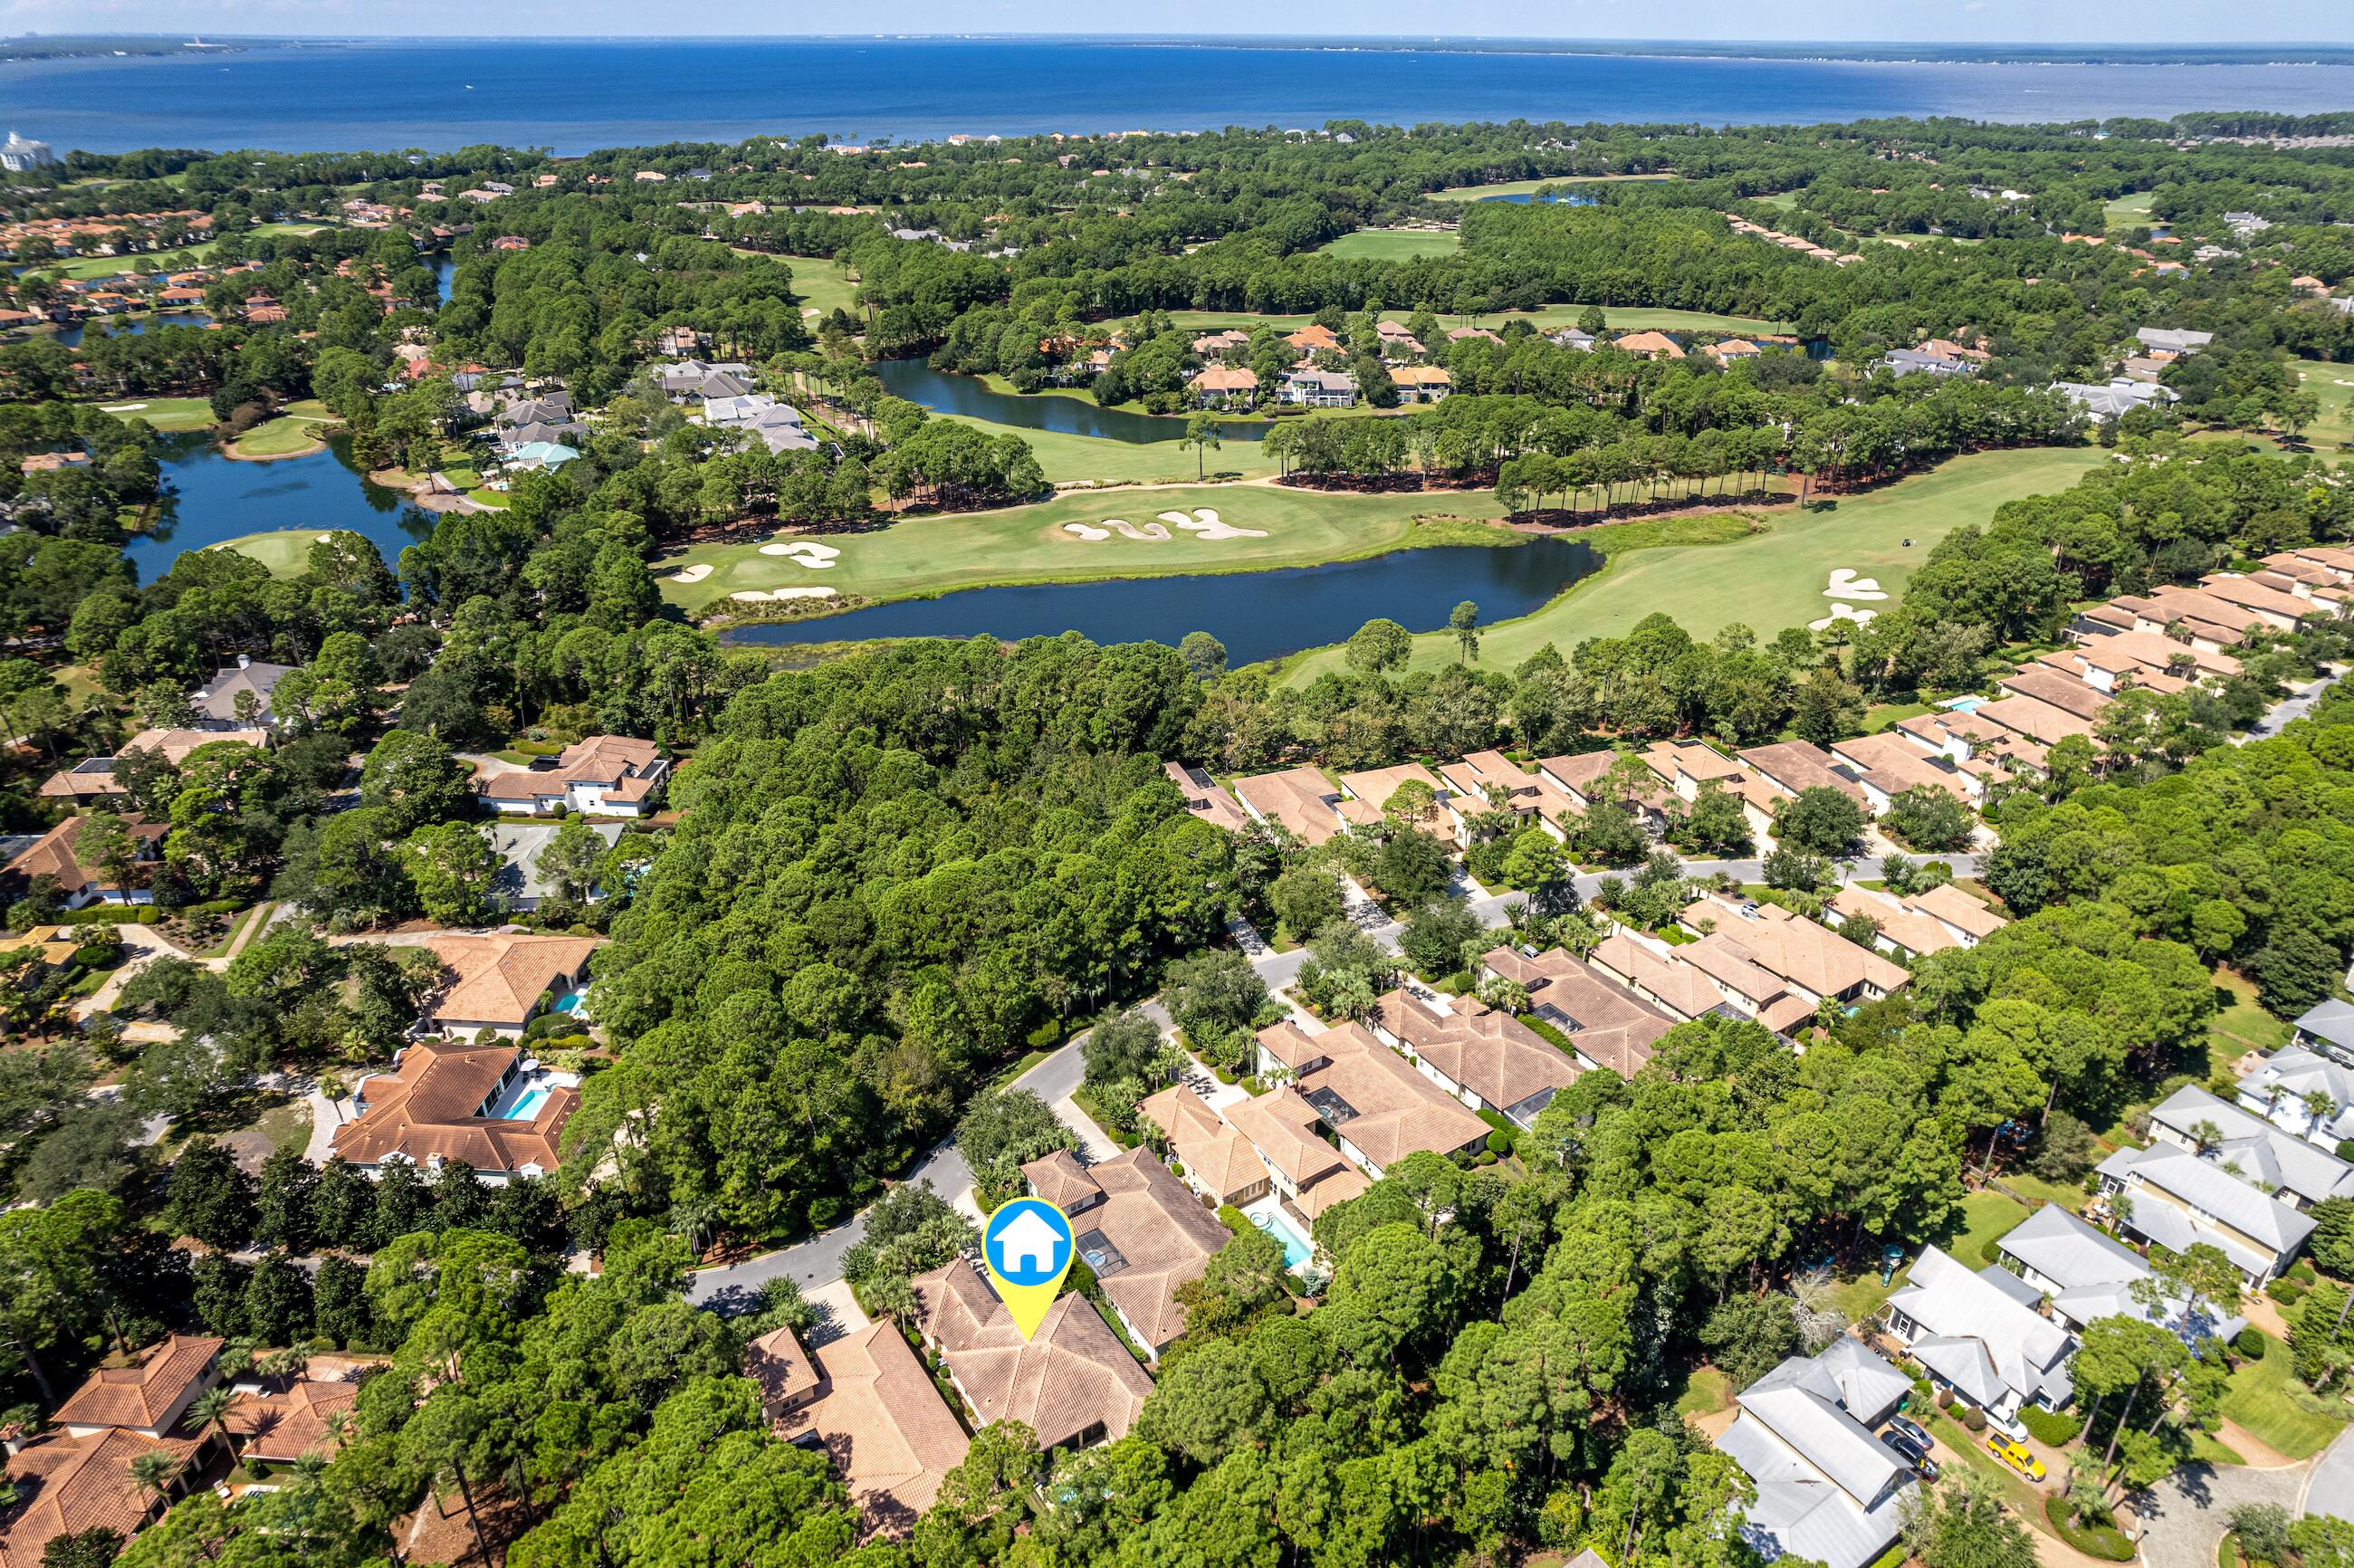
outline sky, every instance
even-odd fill
[[[1150,12],[1150,31],[1158,34],[1427,37],[1434,19],[1452,37],[1967,43],[2179,43],[2354,42],[2354,6],[2346,0],[2273,0],[2260,6],[2214,0],[1584,0],[1537,5],[1522,0],[1163,0]],[[111,32],[340,37],[790,36],[843,32],[854,18],[863,32],[1087,33],[1135,29],[1136,13],[1107,9],[1097,0],[868,0],[851,9],[815,5],[697,7],[684,20],[640,0],[0,0],[0,34]]]

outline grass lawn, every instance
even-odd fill
[[[1725,333],[1768,333],[1785,329],[1787,325],[1759,318],[1666,308],[1602,306],[1609,330],[1649,330]],[[1437,313],[1442,326],[1481,325],[1499,330],[1511,320],[1525,320],[1543,331],[1575,323],[1586,307],[1584,303],[1548,304],[1532,311],[1483,313],[1472,315]],[[1231,312],[1180,311],[1170,313],[1173,325],[1193,330],[1208,330],[1229,326],[1250,328],[1264,323],[1288,331],[1305,324],[1312,318],[1307,314],[1274,314]],[[1384,310],[1382,317],[1404,323],[1414,313],[1409,310]]]
[[[1430,199],[1450,202],[1469,202],[1500,196],[1532,194],[1543,186],[1593,183],[1667,181],[1681,177],[1672,174],[1635,174],[1578,176],[1571,175],[1496,183],[1449,188],[1431,194]]]
[[[111,256],[88,256],[40,264],[37,270],[67,279],[86,280],[131,274],[141,260],[153,260],[160,271],[187,270],[201,264],[217,242],[209,240],[171,250]]]
[[[774,258],[790,268],[793,276],[793,287],[804,308],[815,308],[823,315],[829,315],[837,308],[857,314],[854,296],[857,286],[849,281],[844,266],[828,258],[779,255]]]
[[[1702,1366],[1693,1369],[1688,1376],[1684,1390],[1675,1404],[1679,1413],[1685,1415],[1701,1416],[1724,1410],[1732,1401],[1732,1391],[1728,1375],[1714,1367]]]
[[[1787,211],[1796,209],[1798,200],[1798,192],[1789,191],[1751,197],[1755,202]]]
[[[934,413],[933,418],[968,425],[991,436],[1015,434],[1031,445],[1050,483],[1084,480],[1137,483],[1195,482],[1198,471],[1250,478],[1276,473],[1278,464],[1263,455],[1261,441],[1232,440],[1200,455],[1176,441],[1129,442],[1068,433],[1023,429],[963,416]]]
[[[318,449],[323,443],[326,426],[335,421],[322,414],[288,411],[254,428],[231,444],[234,453],[249,458],[282,457],[303,454]],[[301,409],[306,405],[297,403],[292,408]]]
[[[2105,227],[2110,229],[2126,229],[2150,225],[2153,221],[2151,214],[2155,192],[2137,192],[2128,194],[2105,203],[2104,209]]]
[[[215,423],[208,399],[195,397],[149,397],[100,405],[103,410],[127,422],[142,418],[161,432],[179,432],[207,429]]]
[[[1747,536],[1724,531],[1695,541],[1595,538],[1597,546],[1623,556],[1532,615],[1495,625],[1481,635],[1481,661],[1490,668],[1510,669],[1549,642],[1564,651],[1588,637],[1623,635],[1648,614],[1669,612],[1694,637],[1704,639],[1737,620],[1764,637],[1827,616],[1831,602],[1821,596],[1831,570],[1844,567],[1877,580],[1893,601],[1935,544],[1961,523],[1986,523],[1999,503],[2018,497],[2064,489],[2104,459],[2095,449],[2029,449],[1967,455],[1878,491],[1805,512],[1785,507],[1757,514],[1763,531]],[[1416,637],[1414,662],[1433,668],[1456,657],[1450,634]],[[1330,649],[1307,655],[1293,667],[1292,679],[1305,682],[1339,655]]]
[[[265,901],[233,916],[228,920],[218,942],[196,955],[201,959],[225,957],[242,931],[272,906]]]
[[[2281,1341],[2273,1340],[2264,1360],[2243,1361],[2232,1372],[2221,1406],[2221,1414],[2280,1453],[2296,1459],[2306,1458],[2323,1449],[2337,1435],[2347,1420],[2341,1404],[2337,1414],[2317,1414],[2299,1406],[2292,1391],[2301,1386],[2295,1383],[2290,1351]]]
[[[1985,1243],[2003,1235],[2029,1216],[2029,1208],[1998,1192],[1988,1189],[1968,1194],[1963,1201],[1960,1230],[1937,1243],[1948,1254],[1972,1270],[1982,1266],[1978,1250]],[[1909,1276],[1909,1265],[1899,1268],[1888,1283],[1882,1284],[1877,1268],[1869,1269],[1855,1279],[1840,1283],[1834,1292],[1837,1304],[1852,1320],[1862,1321],[1873,1317]]]
[[[2313,391],[2319,398],[2321,410],[2317,419],[2306,435],[2318,448],[2330,449],[2354,440],[2354,365],[2308,360],[2293,360],[2290,366],[2301,375],[2301,389]]]
[[[1397,261],[1452,254],[1459,248],[1459,237],[1453,232],[1383,229],[1367,229],[1350,233],[1319,249],[1320,253],[1350,259]]]
[[[2286,1044],[2294,1033],[2293,1025],[2275,1017],[2260,1005],[2255,986],[2244,977],[2220,967],[2212,973],[2221,1009],[2209,1026],[2209,1069],[2201,1077],[2215,1072],[2228,1072],[2232,1063],[2249,1052],[2268,1053]]]
[[[813,570],[746,543],[699,545],[663,558],[657,568],[664,596],[692,612],[737,591],[822,585],[872,599],[898,599],[977,586],[1258,569],[1356,558],[1417,543],[1503,542],[1511,536],[1473,523],[1416,524],[1417,513],[1461,518],[1494,517],[1499,510],[1491,494],[1357,496],[1254,486],[1180,487],[1138,493],[1067,493],[1046,503],[991,513],[908,518],[876,532],[828,536],[818,541],[843,552],[832,567]],[[1165,511],[1214,508],[1228,525],[1265,531],[1266,537],[1207,541],[1172,527],[1166,542],[1109,536],[1088,541],[1064,531],[1070,522],[1099,527],[1106,518],[1123,518],[1140,528]],[[696,583],[676,582],[674,569],[705,563],[715,569]]]
[[[288,578],[299,577],[307,569],[308,551],[320,536],[318,529],[297,529],[259,533],[224,542],[213,547],[233,550],[262,563],[274,577]]]

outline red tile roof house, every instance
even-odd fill
[[[912,1281],[922,1340],[934,1352],[979,1427],[1007,1419],[1029,1425],[1042,1451],[1066,1446],[1077,1449],[1119,1439],[1131,1429],[1152,1387],[1150,1380],[1085,1297],[1068,1290],[1053,1302],[1034,1337],[1024,1340],[990,1283],[961,1257]]]
[[[452,1159],[464,1160],[486,1184],[502,1185],[515,1176],[537,1176],[557,1168],[561,1131],[580,1101],[575,1075],[540,1071],[514,1046],[464,1047],[424,1041],[398,1052],[391,1072],[365,1078],[355,1096],[357,1117],[333,1133],[332,1150],[365,1174],[378,1177],[388,1164],[408,1163],[432,1171]]]
[[[1151,1151],[1140,1148],[1092,1166],[1083,1166],[1067,1151],[1059,1151],[1021,1168],[1033,1193],[1058,1206],[1071,1220],[1079,1255],[1094,1272],[1105,1300],[1133,1340],[1153,1360],[1184,1330],[1184,1312],[1175,1297],[1180,1286],[1202,1277],[1209,1261],[1232,1236]]]
[[[35,877],[47,876],[54,879],[69,909],[78,909],[92,904],[143,905],[153,902],[144,868],[159,859],[159,844],[168,832],[167,824],[143,824],[134,818],[125,819],[135,854],[127,886],[107,883],[103,868],[82,863],[77,847],[89,818],[76,816],[60,822],[0,869],[0,898],[17,898]]]
[[[653,811],[652,795],[667,776],[670,765],[652,742],[625,737],[590,736],[566,747],[552,765],[518,768],[476,779],[472,789],[483,803],[503,813],[541,815],[561,808],[587,814],[641,817]]]
[[[74,1437],[92,1437],[119,1427],[154,1440],[171,1433],[194,1398],[217,1383],[224,1340],[175,1334],[149,1351],[136,1366],[99,1369],[55,1414],[51,1421]]]
[[[1576,1062],[1511,1015],[1467,1000],[1452,1009],[1440,998],[1426,1003],[1401,988],[1380,998],[1367,1023],[1378,1039],[1403,1052],[1426,1076],[1472,1111],[1498,1115],[1528,1128],[1557,1092],[1575,1080],[1581,1070]]]
[[[1481,1147],[1490,1129],[1487,1124],[1363,1026],[1349,1022],[1310,1035],[1286,1021],[1258,1033],[1262,1074],[1272,1066],[1293,1075],[1287,1091],[1312,1110],[1338,1142],[1340,1152],[1373,1180],[1405,1154],[1425,1151],[1448,1155]]]
[[[519,1035],[546,999],[557,1001],[586,984],[588,958],[599,943],[592,939],[556,936],[449,934],[431,937],[425,943],[442,961],[447,984],[429,1000],[421,1013],[417,1033],[473,1035],[485,1027],[504,1035]]]
[[[130,1538],[156,1520],[185,1483],[175,1478],[159,1498],[132,1479],[132,1464],[149,1453],[160,1453],[181,1471],[207,1446],[207,1438],[185,1436],[154,1439],[122,1427],[105,1427],[89,1438],[53,1435],[21,1444],[11,1439],[5,1477],[19,1499],[0,1525],[0,1568],[39,1568],[49,1542],[101,1527]]]
[[[903,1536],[935,1500],[944,1477],[963,1460],[970,1443],[963,1429],[894,1321],[886,1319],[814,1348],[805,1348],[789,1327],[755,1340],[747,1351],[747,1373],[762,1390],[765,1412],[786,1439],[823,1449],[863,1519],[862,1539]]]

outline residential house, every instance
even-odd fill
[[[1712,781],[1729,787],[1744,775],[1742,764],[1698,740],[1666,740],[1654,743],[1638,755],[1681,801],[1696,801],[1702,785]]]
[[[1983,797],[1983,784],[1977,777],[1961,771],[1944,757],[1928,754],[1903,736],[1883,732],[1834,742],[1830,749],[1845,773],[1864,791],[1867,810],[1875,817],[1886,814],[1896,796],[1914,789],[1942,789],[1969,807]]]
[[[1064,1150],[1022,1167],[1033,1193],[1056,1205],[1071,1221],[1078,1255],[1094,1274],[1107,1304],[1132,1340],[1153,1360],[1184,1330],[1184,1313],[1175,1296],[1180,1286],[1203,1277],[1209,1259],[1231,1238],[1230,1234],[1149,1150],[1139,1148],[1089,1167]]]
[[[1430,790],[1434,814],[1447,793],[1446,784],[1418,764],[1407,763],[1386,768],[1341,773],[1339,782],[1350,803],[1362,808],[1352,815],[1352,820],[1366,822],[1379,821],[1395,791],[1411,782]]]
[[[2191,1344],[2203,1338],[2232,1339],[2246,1325],[2243,1318],[2192,1308],[2192,1301],[2177,1292],[2154,1304],[2140,1299],[2153,1273],[2141,1255],[2058,1203],[2049,1203],[2003,1235],[1998,1244],[2001,1265],[2025,1283],[2056,1319],[2079,1334],[2100,1318],[2132,1315],[2177,1332]]]
[[[817,450],[820,443],[805,430],[801,411],[767,394],[755,393],[734,397],[708,398],[704,402],[704,420],[709,428],[744,430],[757,437],[773,455],[790,450]]]
[[[2180,1253],[2203,1243],[2220,1249],[2251,1288],[2260,1288],[2287,1266],[2314,1229],[2314,1220],[2248,1180],[2168,1141],[2147,1149],[2121,1149],[2095,1168],[2117,1219],[2119,1235]]]
[[[2266,1056],[2260,1066],[2239,1080],[2237,1106],[2309,1142],[2344,1157],[2349,1142],[2354,1140],[2354,1067],[2306,1044],[2290,1044]]]
[[[102,1529],[131,1538],[154,1521],[185,1491],[186,1468],[209,1442],[205,1436],[176,1435],[158,1439],[120,1427],[107,1427],[88,1437],[57,1434],[10,1446],[4,1478],[17,1500],[0,1522],[0,1568],[38,1568],[51,1542]],[[159,1496],[133,1480],[133,1465],[152,1453],[167,1460],[175,1478]]]
[[[169,831],[167,823],[144,823],[134,817],[123,819],[132,839],[133,863],[125,878],[116,881],[107,866],[85,864],[80,858],[82,836],[90,818],[71,816],[38,837],[0,869],[0,889],[7,899],[20,898],[36,877],[53,880],[68,909],[78,909],[92,904],[141,905],[153,902],[148,885],[149,868],[160,859],[160,843]]]
[[[1874,1437],[1872,1431],[1898,1410],[1911,1388],[1911,1379],[1853,1338],[1841,1336],[1814,1358],[1790,1357],[1735,1397],[1739,1414],[1715,1444],[1749,1477],[1756,1495],[1741,1506],[1740,1536],[1763,1562],[1805,1559],[1833,1568],[1864,1568],[1893,1548],[1901,1536],[1903,1507],[1916,1483],[1910,1467]]]
[[[1426,1076],[1472,1110],[1501,1116],[1519,1126],[1529,1127],[1559,1089],[1575,1081],[1581,1069],[1573,1059],[1507,1012],[1490,1009],[1469,998],[1452,1003],[1432,992],[1426,1000],[1400,988],[1380,998],[1367,1024],[1379,1040],[1404,1052]]]
[[[1675,340],[1656,330],[1621,334],[1614,342],[1614,346],[1624,352],[1644,357],[1659,357],[1678,360],[1685,357],[1684,350]]]
[[[442,1033],[470,1036],[487,1027],[502,1034],[518,1035],[546,996],[559,1006],[586,982],[588,960],[599,944],[595,939],[552,936],[445,934],[430,937],[423,943],[442,959],[447,983],[426,1002],[418,1033]]]
[[[1578,813],[1589,809],[1597,801],[1612,796],[1603,782],[1621,756],[1614,750],[1602,750],[1540,759],[1536,765],[1541,779],[1551,784]],[[1670,792],[1663,786],[1648,779],[1634,789],[1630,798],[1618,798],[1634,811],[1640,825],[1655,838],[1664,832]],[[1567,832],[1570,818],[1565,812],[1559,818],[1546,819],[1558,836]],[[1541,813],[1545,803],[1540,799]]]
[[[1704,921],[1713,927],[1701,940],[1677,950],[1689,961],[1706,967],[1718,953],[1763,969],[1811,1007],[1826,999],[1843,1003],[1879,1000],[1908,981],[1907,971],[1809,919],[1777,906],[1756,906],[1739,896],[1711,892],[1686,908],[1681,918],[1684,926],[1698,931]]]
[[[1220,356],[1229,350],[1240,351],[1247,348],[1251,335],[1240,328],[1229,328],[1198,336],[1193,342],[1192,347],[1194,354],[1212,358]]]
[[[1483,1146],[1489,1126],[1360,1024],[1346,1022],[1310,1036],[1288,1021],[1258,1033],[1262,1076],[1288,1075],[1295,1096],[1308,1106],[1337,1139],[1340,1152],[1375,1181],[1397,1160],[1412,1152],[1453,1153]]]
[[[1687,1021],[1712,1013],[1735,1019],[1757,1017],[1785,993],[1783,989],[1761,970],[1733,970],[1726,984],[1681,959],[1685,949],[1625,928],[1617,928],[1593,948],[1585,961],[1596,975],[1626,990],[1675,1021]],[[1768,1027],[1794,1028],[1813,1014],[1801,998],[1773,1011]]]
[[[1759,357],[1764,352],[1757,344],[1744,339],[1734,338],[1703,345],[1700,352],[1705,356],[1722,365],[1726,366]]]
[[[2048,748],[2041,744],[1966,708],[1942,708],[1901,721],[1888,731],[1977,780],[1981,790],[1996,782],[2039,777],[2048,766]]]
[[[1838,758],[1809,742],[1795,741],[1749,748],[1737,754],[1738,759],[1780,796],[1795,796],[1813,788],[1834,788],[1859,805],[1865,805],[1867,797],[1859,783],[1838,768]]]
[[[1877,363],[1899,376],[1914,374],[1925,374],[1938,377],[1972,375],[1977,367],[1967,361],[1910,348],[1898,348],[1884,353]]]
[[[2318,1003],[2296,1020],[2293,1044],[2310,1049],[2335,1061],[2354,1063],[2354,1004],[2331,999]]]
[[[2020,1299],[2014,1277],[1996,1264],[1976,1273],[1932,1245],[1913,1262],[1905,1283],[1891,1297],[1884,1310],[1887,1330],[1922,1367],[1934,1384],[1951,1389],[1958,1400],[1983,1410],[1991,1424],[2015,1436],[2021,1435],[2017,1414],[2030,1404],[2055,1410],[2067,1403],[2073,1392],[2065,1366],[2075,1344],[2066,1329]]]
[[[249,1464],[296,1465],[309,1457],[328,1458],[342,1446],[335,1433],[337,1418],[351,1414],[360,1387],[355,1379],[315,1377],[307,1373],[279,1390],[270,1390],[255,1379],[236,1383],[239,1397],[224,1422],[231,1448],[238,1459]]]
[[[621,736],[596,736],[570,744],[555,759],[539,758],[531,766],[476,778],[472,786],[475,795],[493,810],[510,814],[542,815],[562,809],[585,813],[637,818],[652,814],[654,792],[669,775],[669,764],[653,742]]]
[[[1226,407],[1247,408],[1256,403],[1258,387],[1257,375],[1246,367],[1219,365],[1214,365],[1200,371],[1188,382],[1196,408]]]
[[[1978,717],[2020,734],[2046,748],[2073,735],[2091,739],[2094,728],[2091,721],[2031,695],[2017,694],[1978,704],[1972,711]]]
[[[1197,819],[1230,832],[1241,832],[1249,827],[1253,818],[1204,770],[1190,765],[1170,762],[1164,764],[1164,773],[1184,796],[1184,809]]]
[[[1182,1167],[1184,1185],[1218,1205],[1242,1207],[1269,1194],[1273,1179],[1250,1140],[1223,1118],[1192,1086],[1181,1083],[1161,1090],[1140,1103],[1140,1116],[1159,1130],[1170,1155]]]
[[[789,1328],[778,1329],[747,1347],[747,1373],[761,1389],[767,1415],[786,1439],[822,1448],[863,1520],[862,1539],[902,1537],[932,1504],[947,1474],[963,1461],[970,1441],[895,1321],[887,1319],[807,1350]]]
[[[657,383],[672,402],[683,404],[701,402],[710,397],[742,397],[757,389],[749,366],[736,362],[706,363],[690,359],[655,367]]]
[[[1331,1207],[1363,1194],[1371,1184],[1367,1177],[1322,1136],[1324,1125],[1320,1113],[1288,1084],[1272,1092],[1231,1102],[1218,1113],[1248,1144],[1267,1180],[1261,1196],[1271,1196],[1312,1222]],[[1262,1037],[1260,1060],[1263,1069],[1272,1057]]]
[[[1329,328],[1313,323],[1284,337],[1284,343],[1302,355],[1310,355],[1319,352],[1339,352],[1341,346],[1340,338]]]
[[[1575,326],[1566,326],[1544,334],[1558,346],[1579,351],[1592,350],[1596,340],[1595,336]]]
[[[1907,960],[1950,948],[1971,947],[2008,923],[1975,897],[1948,883],[1921,894],[1901,895],[1886,889],[1869,889],[1859,884],[1846,884],[1834,895],[1829,908],[1842,917],[1868,917],[1880,927],[1873,946]]]
[[[121,754],[87,758],[52,775],[37,791],[44,798],[67,800],[84,807],[123,794],[122,787],[112,775],[125,755],[135,750],[152,750],[176,767],[201,746],[225,742],[261,747],[270,744],[270,732],[258,728],[217,730],[155,728],[143,731],[124,744]]]
[[[1624,1077],[1632,1077],[1650,1058],[1655,1043],[1676,1021],[1628,991],[1605,979],[1596,969],[1558,948],[1535,953],[1506,944],[1483,955],[1483,971],[1520,985],[1529,996],[1531,1014],[1564,1036],[1580,1070],[1606,1068]]]
[[[1369,823],[1379,821],[1378,809],[1350,799],[1313,767],[1301,765],[1292,768],[1235,779],[1233,788],[1234,796],[1251,817],[1262,822],[1280,826],[1310,847],[1328,841],[1352,823]]]
[[[917,1304],[917,1320],[922,1338],[965,1403],[976,1427],[1008,1419],[1029,1426],[1042,1450],[1087,1447],[1119,1439],[1129,1433],[1152,1388],[1150,1379],[1084,1296],[1070,1291],[1055,1298],[1034,1336],[1024,1339],[989,1281],[970,1263],[960,1258],[911,1281]]]
[[[544,1070],[514,1045],[465,1046],[423,1040],[397,1053],[391,1071],[363,1079],[354,1097],[355,1119],[337,1128],[330,1141],[334,1153],[371,1178],[398,1162],[432,1171],[452,1160],[464,1160],[488,1184],[502,1185],[515,1176],[537,1176],[558,1167],[561,1130],[579,1103],[577,1075]]]
[[[2233,606],[2274,630],[2294,631],[2312,621],[2339,618],[2343,609],[2342,601],[2334,593],[2325,601],[2265,586],[2254,578],[2237,573],[2211,572],[2200,577],[2198,591]]]
[[[1295,368],[1286,374],[1278,393],[1279,400],[1288,404],[1318,408],[1345,408],[1353,406],[1357,397],[1357,386],[1352,376],[1343,372]]]
[[[1445,367],[1435,366],[1409,365],[1396,367],[1389,374],[1403,401],[1433,403],[1443,400],[1452,390],[1451,374]]]
[[[2032,664],[1996,679],[1998,687],[2013,694],[2031,697],[2086,720],[2094,720],[2115,700],[2082,679],[2051,668]]]
[[[2354,1198],[2354,1165],[2260,1114],[2229,1104],[2194,1085],[2187,1085],[2150,1109],[2150,1135],[2154,1139],[2200,1155],[2303,1211],[2331,1197]]]
[[[1542,775],[1527,771],[1500,752],[1485,750],[1469,753],[1459,761],[1440,766],[1438,771],[1443,787],[1441,803],[1453,823],[1458,843],[1469,844],[1474,820],[1487,812],[1501,810],[1512,813],[1518,825],[1564,814],[1571,808]]]
[[[2167,387],[2120,376],[2102,385],[2054,382],[2049,387],[2094,418],[2115,418],[2142,408],[2160,407],[2179,399]]]
[[[20,459],[20,472],[28,475],[39,472],[56,471],[70,468],[90,468],[92,460],[86,451],[71,451],[34,453]]]
[[[2211,344],[2214,336],[2213,333],[2170,329],[2145,327],[2137,330],[2136,338],[2145,350],[2162,351],[2179,355],[2192,355]]]
[[[233,666],[223,666],[205,685],[190,694],[195,727],[205,730],[244,730],[257,724],[270,727],[270,695],[279,681],[293,667],[256,661],[241,653]]]
[[[52,1415],[50,1423],[78,1439],[96,1436],[118,1428],[154,1441],[169,1436],[180,1424],[189,1404],[217,1383],[221,1371],[219,1356],[227,1341],[218,1338],[173,1334],[147,1351],[135,1365],[100,1368]]]
[[[581,454],[573,448],[549,440],[534,440],[521,445],[506,454],[506,461],[511,468],[535,471],[553,471],[579,459]]]
[[[1380,348],[1384,359],[1402,355],[1421,355],[1426,352],[1426,345],[1409,331],[1404,323],[1389,320],[1381,320],[1375,325]]]
[[[558,896],[561,890],[543,874],[538,866],[539,858],[562,827],[558,823],[502,821],[485,825],[484,832],[500,863],[493,874],[491,898],[500,908],[524,914],[538,909],[544,901]],[[618,822],[585,824],[609,849],[617,842],[624,828]],[[603,888],[591,886],[584,896],[592,903],[605,896]]]
[[[1472,326],[1463,326],[1447,330],[1447,337],[1449,343],[1458,343],[1476,339],[1500,344],[1503,341],[1499,334],[1490,329]]]

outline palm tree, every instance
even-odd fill
[[[140,1454],[130,1462],[129,1474],[135,1485],[144,1492],[151,1494],[156,1502],[163,1502],[179,1476],[179,1464],[168,1452],[157,1447]]]
[[[199,1394],[189,1404],[187,1414],[202,1430],[207,1431],[221,1442],[225,1450],[228,1446],[226,1421],[242,1397],[233,1387],[222,1383]]]

